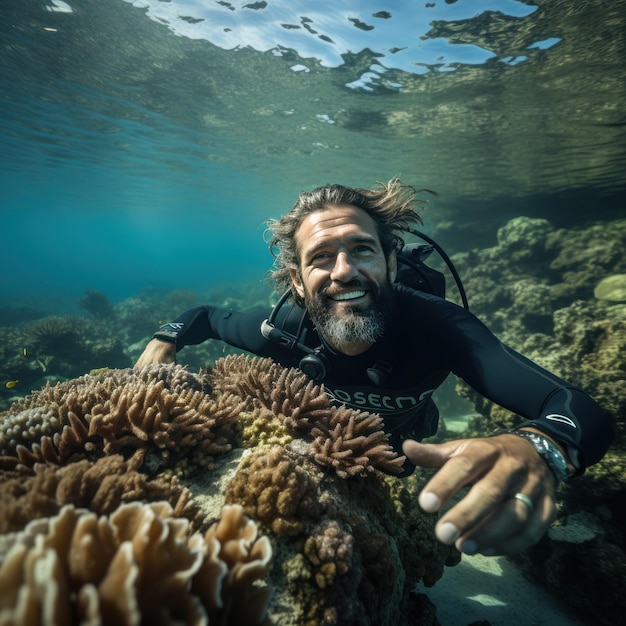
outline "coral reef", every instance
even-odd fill
[[[269,450],[261,449],[245,457],[237,472],[228,485],[225,494],[225,502],[236,502],[242,504],[247,514],[270,527],[276,535],[297,535],[303,532],[305,521],[319,519],[323,507],[318,501],[318,482],[314,469],[302,459],[290,453],[285,447],[273,446]]]
[[[555,228],[545,220],[520,217],[512,220],[498,232],[498,241],[495,247],[457,255],[452,258],[462,274],[472,310],[512,347],[591,394],[614,418],[616,433],[614,444],[604,459],[561,490],[558,524],[564,528],[571,524],[572,516],[584,511],[602,530],[581,542],[566,540],[567,534],[549,533],[540,543],[518,559],[532,576],[590,616],[597,623],[616,623],[623,620],[626,610],[622,589],[626,567],[626,521],[623,511],[626,487],[626,304],[620,295],[626,270],[626,220],[621,220],[568,230]],[[471,422],[467,435],[484,435],[520,423],[517,416],[487,401],[463,385],[458,385],[460,392],[472,401],[481,417]],[[602,596],[602,614],[592,610]],[[599,581],[603,581],[603,591],[599,591]]]
[[[0,328],[0,380],[19,380],[19,384],[9,392],[4,385],[0,386],[0,410],[6,410],[12,401],[27,394],[49,382],[56,382],[76,377],[97,367],[122,368],[129,366],[131,361],[124,351],[122,340],[112,332],[104,332],[101,322],[73,316],[50,316],[32,321],[26,321],[15,327]]]
[[[103,292],[96,290],[86,290],[80,302],[80,307],[84,309],[95,318],[105,320],[115,318],[115,313],[107,297]]]
[[[219,359],[213,367],[196,374],[179,365],[155,365],[135,370],[107,370],[41,388],[0,415],[0,483],[3,493],[0,520],[0,580],[12,579],[1,601],[3,619],[10,624],[50,610],[60,620],[98,620],[102,623],[193,623],[206,614],[211,624],[276,623],[288,625],[435,623],[435,609],[426,599],[411,593],[418,581],[432,585],[442,576],[445,565],[456,565],[461,555],[452,547],[442,546],[433,535],[436,516],[421,512],[415,503],[418,475],[402,481],[391,476],[400,471],[404,460],[389,447],[380,417],[331,405],[322,387],[313,385],[301,372],[280,367],[271,361],[240,355]],[[73,545],[79,560],[90,560],[85,571],[67,561]],[[47,579],[57,580],[55,596]],[[221,517],[202,537],[199,532]],[[266,535],[257,539],[257,528]]]
[[[283,368],[269,359],[254,359],[255,367],[251,366],[252,358],[244,355],[236,355],[219,360],[208,377],[214,390],[238,395],[248,402],[247,408],[257,412],[244,420],[246,424],[253,423],[248,433],[261,432],[259,439],[267,440],[267,417],[270,424],[277,418],[284,426],[284,436],[296,436],[309,433],[314,437],[313,450],[317,463],[333,469],[341,477],[360,476],[370,473],[383,472],[389,474],[400,474],[405,458],[394,452],[383,429],[383,419],[379,416],[332,405],[322,387],[314,385],[300,370]]]
[[[188,517],[198,528],[203,523],[198,508],[192,500],[190,491],[182,485],[176,476],[167,477],[163,475],[151,480],[144,474],[130,468],[120,455],[110,455],[93,462],[83,460],[63,466],[37,464],[32,476],[15,470],[0,472],[0,534],[19,530],[34,518],[50,516],[58,512],[63,505],[68,504],[87,509],[100,515],[112,513],[121,503],[137,500],[148,502],[164,500],[172,506],[174,515]]]
[[[138,370],[107,371],[46,387],[27,398],[16,402],[6,414],[0,426],[0,467],[30,466],[38,462],[61,464],[84,458],[95,459],[107,454],[123,453],[132,460],[135,467],[144,462],[165,465],[171,455],[175,461],[206,467],[212,466],[214,456],[229,450],[231,445],[228,439],[234,432],[234,424],[242,403],[231,402],[231,396],[221,396],[221,401],[215,401],[205,393],[206,382],[180,367],[157,364]]]
[[[165,502],[146,504],[134,502],[120,505],[108,518],[66,504],[55,517],[29,522],[5,558],[0,569],[0,619],[3,624],[54,624],[91,623],[131,625],[142,623],[173,624],[229,623],[262,624],[265,620],[269,589],[255,584],[267,574],[273,551],[267,537],[258,537],[256,525],[236,505],[225,507],[221,519],[210,527],[204,537],[198,533],[190,534],[188,519],[173,516],[172,508]]]
[[[380,470],[390,474],[400,474],[405,458],[398,456],[390,446],[383,430],[383,419],[379,416],[340,407],[333,410],[329,418],[313,427],[311,432],[315,439],[313,445],[316,462],[323,466],[332,467],[340,477],[359,476]]]
[[[259,282],[251,285],[230,285],[210,290],[201,296],[188,290],[165,291],[160,289],[145,289],[136,297],[129,298],[115,304],[109,303],[106,295],[94,290],[87,290],[78,305],[84,312],[81,316],[74,314],[52,314],[13,301],[10,306],[0,306],[0,411],[5,410],[17,399],[21,398],[49,382],[53,384],[71,379],[100,368],[126,368],[136,361],[155,329],[165,321],[174,319],[183,311],[205,302],[243,310],[252,306],[270,306],[270,294]],[[187,347],[182,355],[183,363],[196,372],[228,354],[235,353],[236,349],[217,342],[206,342],[200,345]],[[14,387],[5,387],[6,381],[19,381]]]

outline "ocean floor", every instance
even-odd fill
[[[504,557],[477,556],[463,556],[462,562],[455,567],[447,568],[443,576],[434,587],[426,588],[420,584],[416,591],[426,594],[437,607],[437,616],[442,626],[468,626],[479,622],[493,626],[583,626],[591,623],[578,620],[558,599],[552,596],[543,588],[531,582],[521,573],[516,565]]]

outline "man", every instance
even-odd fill
[[[325,385],[325,389],[338,403],[382,414],[393,445],[404,452],[412,464],[439,469],[421,492],[418,503],[425,511],[438,512],[468,485],[470,490],[437,521],[436,532],[439,540],[469,554],[511,554],[537,542],[555,518],[555,487],[558,481],[580,473],[603,456],[612,440],[612,426],[608,416],[590,397],[501,344],[489,330],[467,310],[441,298],[394,283],[398,269],[398,253],[404,241],[397,234],[420,222],[415,190],[394,179],[374,190],[328,185],[300,195],[292,210],[278,221],[269,221],[270,247],[276,258],[273,277],[285,295],[271,313],[263,311],[244,314],[208,306],[195,308],[159,330],[138,361],[137,367],[154,362],[174,362],[179,348],[213,338],[301,370]],[[483,395],[526,419],[519,429],[494,436],[423,445],[417,441],[436,432],[438,415],[430,396],[451,370]],[[296,302],[289,307],[282,306],[290,294]]]

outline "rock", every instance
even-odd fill
[[[609,276],[599,282],[594,290],[594,295],[597,299],[615,302],[626,302],[626,274],[614,274],[616,275]]]

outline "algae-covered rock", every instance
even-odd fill
[[[609,276],[600,281],[596,286],[594,290],[594,295],[597,299],[615,302],[626,302],[626,274],[614,274],[616,275]]]
[[[542,366],[589,393],[614,419],[616,436],[613,446],[603,459],[560,491],[558,526],[518,559],[531,575],[597,623],[618,623],[626,613],[623,591],[626,580],[626,520],[622,505],[626,498],[626,307],[621,299],[626,273],[626,220],[594,224],[582,228],[550,229],[544,220],[517,218],[499,230],[497,246],[453,256],[464,282],[471,309],[506,343]],[[481,397],[462,383],[457,389],[472,402],[480,417],[471,420],[466,434],[470,436],[486,435],[518,424],[521,418]]]

